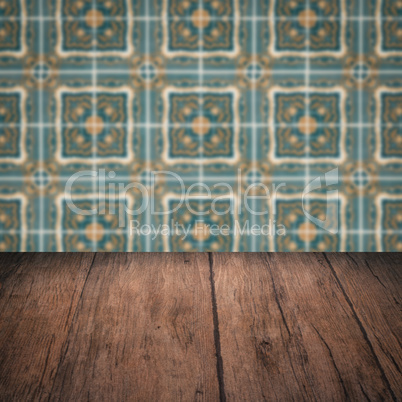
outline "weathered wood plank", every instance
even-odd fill
[[[61,351],[66,338],[87,276],[95,254],[47,254],[0,254],[0,400],[41,400],[48,399],[53,382]]]
[[[382,400],[392,400],[392,395],[363,332],[333,274],[327,265],[321,264],[313,254],[223,254],[213,253],[213,264],[223,364],[225,394],[229,400]]]
[[[402,348],[401,344],[402,336],[402,254],[372,253],[354,253],[343,254],[329,253],[324,255],[324,260],[330,267],[359,323],[376,358],[377,365],[382,372],[389,388],[395,399],[402,400]],[[317,255],[317,259],[321,260],[321,256]]]
[[[216,375],[216,360],[214,344],[208,254],[134,254],[115,253],[101,256],[96,261],[90,273],[59,365],[51,399],[74,400],[88,399],[93,400],[216,400],[219,396],[218,383]]]
[[[92,254],[0,254],[0,400],[33,400],[80,400],[84,399],[133,400],[218,400],[237,400],[316,399],[320,400],[401,399],[401,302],[402,282],[401,255],[395,254],[212,254],[209,262],[207,254],[97,254],[95,261]],[[210,265],[214,274],[210,279]]]

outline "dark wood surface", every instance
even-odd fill
[[[162,401],[215,400],[241,401],[280,400],[357,400],[402,400],[402,254],[324,254],[236,253],[172,254],[89,253],[85,254],[0,254],[0,400],[117,400]]]

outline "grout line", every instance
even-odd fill
[[[241,176],[229,174],[228,175],[214,176],[204,176],[203,179],[208,182],[217,182],[225,180],[231,180],[231,182],[236,182],[236,184],[241,184],[238,180],[246,181],[250,178],[246,175],[241,175]],[[291,175],[289,176],[260,176],[260,182],[271,182],[273,183],[281,181],[285,181],[299,183],[304,182],[303,178],[297,177]],[[25,183],[26,182],[35,182],[36,180],[33,176],[27,177],[15,176],[9,175],[2,177],[0,174],[0,183],[13,182]],[[398,176],[389,176],[379,174],[375,176],[368,175],[369,178],[381,181],[397,182],[397,183],[402,184],[402,179]],[[119,180],[128,181],[136,181],[141,182],[145,179],[141,176],[126,176],[122,176],[113,178],[108,181],[110,183],[115,183]],[[72,176],[53,176],[49,175],[49,179],[54,181],[61,182],[67,181]],[[188,175],[182,177],[184,184],[189,180],[191,181],[198,180],[199,176]],[[343,178],[339,178],[340,182],[350,183],[354,183],[355,181],[353,177],[345,177]],[[79,182],[80,184],[87,183],[92,183],[92,179],[86,178],[82,178]],[[178,182],[174,179],[168,178],[167,182]],[[400,173],[400,170],[395,174]]]
[[[310,69],[310,75],[321,75],[327,78],[331,75],[340,76],[348,74],[355,75],[354,69],[326,69]],[[192,68],[187,69],[184,68],[180,69],[156,69],[153,71],[157,74],[176,77],[178,75],[198,75],[199,71]],[[236,75],[242,74],[246,75],[249,71],[242,69],[216,69],[212,68],[203,70],[203,75],[210,76],[222,75],[227,76],[231,74]],[[122,74],[129,75],[140,75],[144,73],[139,69],[124,69],[118,68],[116,69],[102,68],[98,70],[98,75],[118,75]],[[304,72],[293,69],[260,69],[261,73],[271,76],[302,76]],[[55,75],[62,76],[76,75],[82,78],[88,72],[77,67],[77,69],[65,69],[55,70],[49,69],[48,72]],[[0,69],[0,75],[12,75],[16,76],[25,75],[33,75],[34,69],[16,69],[12,70],[6,69]],[[389,69],[384,70],[372,69],[368,69],[368,73],[378,74],[385,76],[391,75],[401,76],[401,70]],[[88,59],[88,63],[93,58],[105,56],[101,52],[88,51],[83,54],[82,58]],[[300,59],[300,63],[306,56],[302,54],[294,57]],[[310,53],[310,57],[322,57],[318,54]],[[198,58],[194,54],[194,59]],[[278,56],[279,60],[282,57]]]
[[[305,128],[308,133],[310,124],[310,104],[309,106],[310,98],[310,94],[309,90],[310,84],[310,37],[309,16],[308,12],[310,11],[310,0],[306,0],[306,9],[307,11],[305,15],[306,17],[305,21],[306,25],[306,48],[305,71],[305,85],[306,89],[305,98],[306,105],[305,106],[305,115],[307,119],[307,123]],[[307,162],[305,166],[305,186],[307,187],[310,182],[310,134],[305,134],[307,138],[307,142],[305,145],[305,157]],[[305,251],[308,252],[310,251],[310,240],[309,236],[306,236],[307,239],[305,243]],[[306,199],[306,207],[309,212],[310,202],[308,196]],[[309,221],[306,215],[305,220],[305,229],[307,232]]]
[[[240,15],[237,17],[226,16],[222,17],[209,16],[207,21],[237,21],[254,22],[255,20],[265,22],[277,21],[282,22],[292,21],[299,22],[299,18],[296,16],[258,16],[255,18],[252,16],[244,16]],[[364,15],[362,16],[331,16],[327,17],[323,16],[317,16],[313,19],[316,21],[325,21],[329,22],[340,21],[349,21],[354,22],[362,20],[375,22],[379,20],[389,22],[402,21],[402,16],[372,16]],[[103,16],[103,21],[114,21],[118,22],[125,21],[160,21],[162,22],[166,20],[173,21],[187,21],[192,22],[192,18],[188,16],[173,16],[169,17],[165,16],[135,16],[129,17],[121,15],[122,16]],[[72,22],[77,21],[86,21],[85,16],[69,16],[63,17],[59,15],[55,16],[39,16],[1,16],[0,21],[38,21],[40,20],[57,22],[62,21]],[[201,15],[200,20],[203,21],[204,19]],[[312,18],[306,17],[308,21]]]
[[[363,171],[363,134],[364,136],[363,129],[361,125],[363,122],[363,94],[362,71],[362,64],[364,61],[364,45],[363,41],[364,29],[363,21],[359,18],[359,55],[358,59],[360,64],[359,65],[359,69],[358,92],[359,96],[358,105],[358,119],[359,123],[358,142],[358,157],[360,186],[359,187],[359,201],[358,224],[360,230],[364,229],[364,196],[363,187],[360,185],[363,179],[362,175]],[[364,241],[363,236],[359,235],[359,251],[364,251]],[[363,9],[363,0],[359,0],[359,9],[360,15],[362,15]]]
[[[367,236],[380,234],[387,235],[402,235],[402,230],[382,229],[373,229],[369,230],[367,229],[362,232],[358,229],[346,229],[339,233],[342,235],[351,235],[362,234]],[[84,229],[80,230],[70,230],[66,229],[62,230],[50,229],[44,229],[42,233],[49,235],[56,235],[60,234],[67,235],[85,235],[88,233]],[[36,235],[40,233],[38,230],[16,230],[18,229],[4,230],[0,229],[0,234],[32,234]],[[104,234],[127,234],[127,232],[123,227],[118,229],[106,229],[101,232]],[[306,231],[306,234],[326,234],[330,233],[324,229],[317,229],[309,231],[311,230]],[[297,229],[287,230],[285,234],[293,234],[297,235],[301,232]],[[255,231],[245,229],[242,233],[249,235],[255,233]],[[227,231],[230,235],[237,232],[231,229]],[[261,234],[261,237],[266,235]]]
[[[38,125],[39,131],[39,168],[41,169],[40,184],[39,226],[39,251],[41,252],[45,251],[44,246],[44,237],[42,233],[44,226],[45,215],[44,196],[44,190],[42,172],[44,169],[44,128],[43,124],[44,116],[43,103],[44,105],[43,92],[43,74],[44,52],[44,43],[45,37],[43,28],[44,22],[41,18],[39,21],[39,61],[40,65],[39,74],[39,99],[38,103],[39,113],[39,121]],[[40,16],[43,16],[43,2],[46,0],[39,0],[39,10]]]
[[[199,25],[198,30],[198,84],[200,88],[203,88],[204,82],[203,78],[204,76],[204,65],[202,56],[204,43],[203,44],[204,34],[203,19],[202,15],[203,5],[203,0],[199,0],[198,3],[199,16],[198,21]],[[204,151],[204,140],[203,135],[199,134],[199,152],[198,157],[201,162],[198,169],[198,180],[201,184],[203,182],[204,168],[203,169]],[[198,95],[199,101],[198,118],[202,120],[198,121],[200,125],[199,128],[202,132],[203,126],[204,108],[203,104],[204,98],[202,90]],[[204,241],[201,235],[197,242],[198,247],[199,251],[203,251],[204,245]],[[199,205],[200,210],[202,210],[202,198],[200,198]]]
[[[124,123],[107,123],[99,124],[95,123],[90,125],[91,127],[114,128],[160,128],[158,129],[167,128],[193,128],[193,124],[189,123],[148,123],[134,123],[130,124]],[[246,122],[244,123],[213,123],[209,124],[209,127],[214,128],[228,128],[232,127],[251,128],[299,128],[299,123],[262,123]],[[402,128],[402,123],[389,124],[383,123],[317,123],[316,128],[378,128]],[[36,128],[44,127],[49,128],[54,128],[58,127],[74,129],[75,128],[85,128],[88,126],[84,123],[41,123],[0,123],[0,127],[11,128],[19,127]]]
[[[151,28],[149,18],[149,4],[151,0],[146,0],[145,5],[146,20],[145,25],[145,61],[147,64],[147,69],[145,91],[145,107],[146,117],[145,130],[146,136],[145,141],[146,153],[145,157],[146,171],[146,176],[148,179],[148,171],[150,170],[151,162],[151,145],[150,141],[151,137],[151,129],[150,125],[151,121],[150,114],[151,116],[151,98],[150,73],[151,75],[150,66],[150,32]],[[145,250],[150,253],[151,250],[151,240],[150,236],[146,236],[145,243]],[[146,211],[146,221],[151,223],[151,208],[148,204]],[[151,184],[147,180],[147,184]],[[146,187],[148,190],[148,185]]]
[[[212,311],[213,315],[214,335],[214,340],[216,355],[216,364],[219,390],[220,402],[226,401],[225,387],[224,382],[224,376],[223,361],[221,351],[221,344],[219,328],[219,323],[216,294],[213,265],[213,253],[209,252],[208,255],[209,261],[209,265],[211,293]]]
[[[251,164],[253,172],[252,175],[252,184],[256,183],[257,156],[258,146],[257,141],[258,135],[256,123],[257,119],[257,93],[256,76],[257,72],[256,68],[257,62],[257,22],[255,19],[257,15],[257,0],[253,0],[253,11],[252,32],[251,36],[252,40],[252,57],[251,57],[253,65],[252,72],[252,79],[251,83],[252,97],[252,119],[253,123],[252,128],[252,162]],[[251,251],[256,251],[257,243],[256,238],[253,236],[251,240]],[[253,197],[252,202],[253,206],[253,210],[256,211],[257,200]],[[252,224],[254,225],[256,222],[256,215],[252,213]]]
[[[95,171],[97,168],[97,136],[95,133],[97,129],[96,121],[97,113],[97,61],[96,57],[92,57],[92,120],[91,125],[94,132],[92,135],[92,169]],[[92,249],[95,253],[97,250],[97,214],[93,214],[92,221]],[[95,12],[93,12],[92,21],[93,26],[92,29],[92,46],[93,50],[97,51],[97,21]],[[97,185],[97,181],[96,176],[93,176],[92,183],[92,191],[96,194]],[[92,10],[95,11],[96,9],[96,0],[92,0]],[[92,204],[92,208],[96,210],[96,200],[94,200]]]

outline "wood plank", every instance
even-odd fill
[[[0,254],[0,400],[41,400],[49,397],[60,355],[86,279],[95,254],[26,254]]]
[[[71,400],[209,400],[217,399],[219,394],[216,372],[216,361],[209,275],[208,254],[142,254],[114,253],[102,255],[95,263],[90,273],[61,359],[53,389],[52,399]]]
[[[402,254],[374,253],[349,253],[344,255],[333,253],[324,254],[324,260],[329,266],[346,296],[349,304],[367,337],[367,341],[371,346],[376,357],[376,362],[384,377],[395,399],[402,400],[402,347],[401,343],[402,335]]]
[[[319,262],[314,254],[247,254],[213,253],[213,265],[223,364],[223,378],[226,397],[231,400],[392,400],[392,395],[367,341],[342,291],[328,266]]]

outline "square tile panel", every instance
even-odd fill
[[[272,28],[272,35],[274,39],[271,45],[271,50],[273,54],[287,53],[296,55],[302,53],[309,52],[315,54],[324,53],[328,53],[334,56],[343,54],[345,38],[345,5],[344,0],[333,0],[329,1],[313,0],[308,1],[302,0],[285,1],[279,0],[272,0],[271,16],[275,19]]]
[[[201,52],[202,57],[218,55],[229,57],[235,57],[238,53],[238,47],[239,36],[238,31],[239,19],[235,17],[239,14],[239,0],[224,0],[220,1],[208,0],[203,1],[202,9],[198,0],[190,0],[186,1],[176,0],[169,0],[164,3],[164,10],[162,11],[165,17],[163,22],[165,38],[164,44],[165,56],[170,57],[179,55],[188,56],[194,56]]]
[[[63,88],[58,93],[57,106],[58,110],[56,124],[60,129],[58,136],[60,140],[60,160],[65,161],[75,158],[87,160],[93,156],[100,158],[111,158],[116,157],[122,160],[132,158],[129,154],[130,148],[129,134],[132,123],[130,119],[132,104],[130,91],[103,89],[98,86],[95,92],[88,92],[92,88],[82,88],[75,90]]]
[[[302,88],[289,89],[273,89],[270,95],[271,107],[270,125],[272,129],[272,142],[277,145],[273,150],[272,159],[291,158],[299,158],[306,156],[307,146],[310,158],[325,158],[340,159],[344,154],[344,133],[346,128],[341,126],[345,119],[345,97],[341,88],[333,88],[329,90],[313,90]]]
[[[0,251],[402,251],[401,205],[402,199],[402,1],[396,0],[2,0],[0,4]]]
[[[3,1],[0,5],[0,15],[1,19],[0,24],[0,54],[3,55],[15,56],[13,57],[23,56],[26,51],[25,41],[26,23],[26,6],[24,0],[17,0],[15,1]]]
[[[381,28],[380,51],[383,53],[399,53],[402,49],[401,39],[402,37],[402,22],[399,20],[402,16],[402,4],[396,0],[386,0],[379,4],[378,11],[382,18],[381,23]]]

